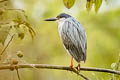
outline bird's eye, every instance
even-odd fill
[[[61,17],[59,16],[55,17],[59,19]]]
[[[56,18],[60,19],[58,18],[64,18],[64,16],[57,16]]]

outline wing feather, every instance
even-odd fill
[[[86,35],[84,30],[80,24],[81,23],[75,23],[75,21],[69,22],[71,21],[67,21],[63,24],[64,26],[63,25],[62,29],[60,33],[63,43],[65,47],[70,54],[72,57],[73,55],[73,58],[78,62],[87,60],[86,59],[86,52],[87,46]]]

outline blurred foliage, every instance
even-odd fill
[[[86,4],[86,7],[89,12],[92,8],[93,4],[93,0],[88,0]]]
[[[74,5],[75,1],[76,0],[63,0],[65,6],[69,9]]]
[[[80,3],[84,5],[79,5],[79,3],[76,3],[68,12],[68,9],[64,8],[63,1],[61,0],[14,0],[8,4],[13,3],[11,7],[8,5],[9,7],[1,9],[0,10],[6,14],[5,18],[1,25],[4,26],[5,31],[7,32],[10,30],[9,34],[16,33],[19,38],[23,39],[22,41],[19,39],[15,37],[12,44],[6,49],[7,57],[5,60],[9,60],[9,58],[17,58],[19,57],[18,61],[19,60],[23,63],[33,63],[48,64],[69,65],[70,61],[70,57],[65,50],[59,37],[57,25],[55,22],[47,22],[43,21],[44,19],[57,16],[60,12],[65,12],[69,14],[78,19],[85,29],[87,34],[88,49],[87,52],[87,59],[86,63],[81,63],[81,66],[94,67],[98,67],[115,69],[116,68],[111,68],[111,64],[115,63],[115,67],[117,63],[118,65],[117,59],[118,61],[120,50],[120,8],[107,10],[105,12],[104,10],[97,14],[97,15],[93,12],[91,11],[88,15],[88,12],[78,7],[84,6],[85,8],[86,2]],[[21,69],[19,71],[21,79],[26,80],[79,80],[83,80],[78,76],[73,73],[66,71],[49,70],[29,69]],[[119,78],[114,75],[104,73],[92,72],[84,72],[80,72],[83,73],[92,80],[111,80],[113,76],[119,80]],[[0,80],[18,80],[17,76],[16,71],[4,70],[6,71],[2,70],[0,72]],[[36,32],[36,35],[33,41],[32,41],[30,36],[25,32],[28,32],[29,24],[26,24],[29,23],[35,26],[33,26]],[[15,8],[21,8],[25,10],[25,12],[22,11],[18,9],[18,10]],[[13,29],[7,27],[6,25],[10,25],[15,26],[11,28]],[[0,39],[4,41],[6,37],[0,36],[1,38]],[[84,0],[76,0],[76,2],[82,1],[86,1]],[[29,21],[28,18],[27,20],[25,15],[29,16]],[[77,64],[74,60],[74,65],[76,66]],[[0,52],[3,47],[2,48],[0,44]],[[111,3],[115,6],[117,4]],[[92,6],[88,4],[91,8],[92,10]],[[14,10],[9,10],[8,8],[12,9]],[[1,30],[4,27],[0,27]],[[1,32],[0,35],[4,35]],[[33,32],[34,35],[34,33],[31,28],[32,33]],[[24,23],[24,21],[27,22],[27,23]],[[6,22],[8,23],[10,24],[6,24]],[[25,38],[24,34],[26,34]],[[2,14],[1,11],[0,14]],[[19,17],[16,16],[18,15]],[[19,24],[20,21],[20,26]],[[25,31],[24,29],[25,26]],[[8,32],[6,35],[7,36]]]
[[[95,10],[97,13],[100,7],[101,7],[102,1],[103,0],[95,0]]]
[[[114,63],[112,63],[111,68],[114,70],[120,71],[120,55],[119,53],[118,61]],[[112,74],[112,76],[111,80],[119,80],[120,78],[120,76],[118,75]]]
[[[87,0],[86,5],[86,9],[87,7],[88,13],[92,8],[94,4],[95,6],[94,5],[95,10],[96,14],[97,13],[102,4],[102,1],[104,0]]]
[[[89,12],[92,8],[95,3],[95,7],[94,5],[96,14],[101,6],[103,0],[86,0],[86,7],[88,11]],[[74,5],[75,1],[76,0],[63,0],[65,6],[69,9]]]
[[[11,7],[11,8],[8,6],[6,5],[11,3],[9,2],[11,1],[7,1],[5,0],[4,2],[4,0],[0,2],[1,7],[0,10],[0,43],[4,44],[5,40],[6,40],[8,35],[16,34],[17,32],[18,37],[21,39],[23,39],[26,32],[28,30],[31,35],[32,39],[34,37],[35,33],[28,21],[26,16],[23,10],[17,9],[15,9]]]

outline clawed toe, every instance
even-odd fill
[[[73,69],[74,69],[73,65],[70,65],[70,68]]]
[[[77,69],[79,72],[80,70],[80,64],[78,64]]]

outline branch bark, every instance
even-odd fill
[[[70,67],[64,66],[55,65],[43,64],[19,64],[15,65],[11,64],[13,65],[9,64],[1,64],[0,66],[0,70],[10,69],[11,70],[25,68],[36,68],[47,69],[51,69],[64,70],[71,71],[80,76],[86,80],[90,80],[90,79],[81,73],[78,73],[80,72],[75,69],[71,69]]]
[[[55,65],[43,64],[19,64],[15,65],[5,64],[1,64],[0,66],[0,70],[10,69],[13,68],[11,69],[16,68],[14,69],[18,68],[16,69],[25,68],[35,68],[48,69],[53,69],[62,70],[66,70],[71,71],[79,75],[85,79],[87,80],[91,80],[85,76],[75,69],[71,69],[70,67],[66,66]],[[109,69],[101,68],[87,67],[82,67],[81,66],[80,71],[89,71],[102,72],[114,74],[116,74],[120,75],[120,71],[117,71]]]

